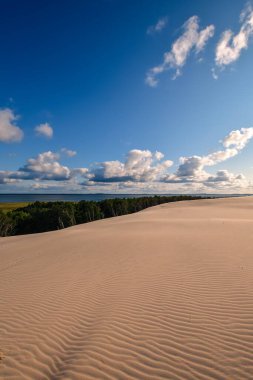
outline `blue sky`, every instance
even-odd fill
[[[1,0],[0,28],[1,57],[0,66],[0,192],[157,192],[168,193],[172,192],[251,193],[253,175],[253,113],[252,100],[253,68],[253,5],[244,1],[180,0],[171,1],[155,0],[135,1],[102,0],[85,1],[47,0],[27,1]]]

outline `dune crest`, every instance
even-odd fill
[[[19,236],[0,239],[0,379],[66,379],[72,380],[79,379],[184,379],[253,379],[253,197],[180,202],[160,205],[135,214],[79,225],[65,230],[33,235]]]

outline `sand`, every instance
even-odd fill
[[[179,202],[153,207],[136,214],[94,222],[59,231],[0,239],[0,379],[65,379],[142,379],[224,379],[229,380],[253,379],[253,197]]]

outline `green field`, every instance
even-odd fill
[[[6,212],[14,210],[18,208],[27,206],[30,203],[26,202],[20,202],[6,203],[2,202],[4,203],[0,203],[0,210],[4,212]]]

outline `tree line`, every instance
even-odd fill
[[[145,196],[137,198],[125,198],[107,199],[99,202],[91,201],[67,202],[63,201],[55,202],[41,202],[37,201],[24,207],[21,207],[6,213],[0,210],[0,236],[8,236],[37,233],[61,229],[83,223],[91,222],[96,220],[123,215],[134,213],[149,207],[165,203],[179,201],[199,199],[201,197],[184,195],[178,196]]]

